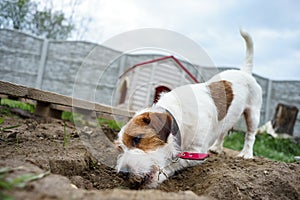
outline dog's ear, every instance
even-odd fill
[[[166,143],[168,137],[171,132],[172,124],[172,118],[169,114],[165,113],[160,113],[153,112],[149,113],[149,118],[147,119],[150,119],[149,123],[148,123],[150,127],[151,127],[155,130],[158,135],[159,138]],[[147,120],[146,120],[147,122],[149,121]]]
[[[151,120],[150,118],[150,114],[149,113],[145,113],[147,114],[143,115],[142,119],[143,123],[148,124],[150,124]]]

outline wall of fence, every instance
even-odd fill
[[[160,57],[162,55],[127,55],[120,52],[97,44],[80,41],[58,41],[42,39],[37,37],[13,30],[4,29],[0,29],[0,80],[11,82],[75,97],[106,104],[111,105],[113,95],[119,76],[128,68],[137,63]],[[275,81],[256,75],[255,76],[263,90],[263,107],[261,113],[261,124],[273,118],[277,104],[282,103],[295,106],[300,110],[300,81]],[[198,67],[183,61],[183,64],[201,81],[203,81],[202,77],[209,77],[220,71],[228,69],[222,68]],[[300,113],[295,125],[294,134],[300,137]]]

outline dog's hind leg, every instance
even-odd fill
[[[245,109],[244,114],[245,119],[247,127],[247,131],[245,135],[245,139],[243,149],[238,156],[246,158],[253,158],[253,147],[255,140],[256,129],[257,129],[259,123],[260,115],[260,109],[253,107],[254,108],[249,108]]]

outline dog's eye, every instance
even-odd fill
[[[133,147],[135,147],[139,144],[141,139],[142,139],[142,134],[141,134],[137,136],[132,138],[132,143]]]

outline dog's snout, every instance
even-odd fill
[[[119,174],[123,177],[127,179],[130,177],[130,172],[124,171],[120,171]]]
[[[130,167],[127,165],[123,166],[122,167],[118,169],[118,173],[124,173],[122,174],[128,173],[129,175],[130,171]]]
[[[118,172],[121,176],[125,178],[129,178],[130,176],[130,169],[128,165],[127,165],[123,167],[118,170]]]

